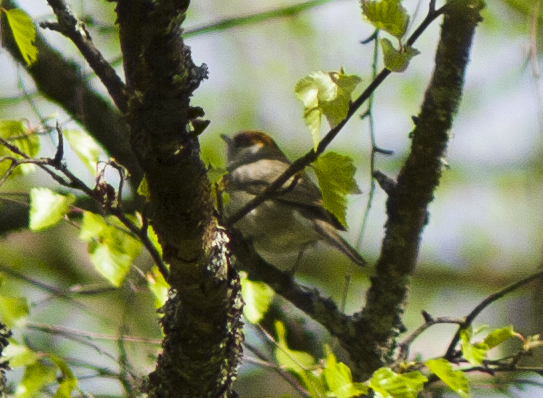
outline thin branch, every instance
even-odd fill
[[[273,337],[260,325],[256,325],[261,334],[265,339],[271,343],[275,350],[279,350],[295,364],[306,373],[310,371],[303,365],[284,347],[277,343]],[[319,398],[323,398],[316,387],[313,384],[312,386],[315,390],[315,392]],[[312,380],[310,379],[307,381],[312,382]],[[306,393],[306,397],[307,395],[311,396],[311,395]]]
[[[53,163],[59,166],[60,166],[64,155],[64,151],[63,136],[59,122],[57,119],[56,125],[56,129],[58,137],[58,141],[57,150],[54,158],[53,159]]]
[[[218,31],[250,24],[258,23],[267,20],[292,16],[305,11],[311,8],[329,3],[334,0],[314,0],[297,4],[262,12],[250,15],[225,19],[205,25],[187,28],[183,36],[188,37],[200,34]]]
[[[38,331],[61,337],[75,342],[93,349],[98,353],[108,358],[119,365],[118,358],[111,354],[92,342],[90,337],[82,335],[81,333],[75,333],[66,328],[59,327],[36,323],[29,322],[25,325],[29,329]],[[124,368],[134,379],[138,377],[131,369],[124,367]]]
[[[146,230],[138,228],[119,208],[113,208],[109,211],[114,215],[133,233],[140,239],[147,250],[153,259],[164,279],[168,282],[170,273],[160,254],[151,241],[148,236]]]
[[[543,271],[534,274],[508,286],[497,292],[492,294],[486,298],[473,309],[466,317],[464,322],[460,326],[452,340],[443,358],[449,359],[453,358],[456,346],[460,339],[460,335],[461,331],[470,326],[476,317],[487,307],[494,302],[502,298],[506,295],[535,280],[543,277]]]
[[[274,19],[289,17],[296,15],[312,8],[326,4],[335,0],[313,0],[307,2],[279,8],[272,10],[260,12],[254,14],[238,17],[228,18],[198,26],[186,28],[183,33],[183,37],[187,38],[208,33],[214,33],[229,29],[235,28],[247,25],[255,24]],[[121,64],[123,60],[123,56],[119,56],[111,60],[110,64],[114,66]],[[85,76],[86,80],[94,76],[96,72],[90,72]],[[117,32],[118,27],[112,27],[110,30]],[[109,28],[98,28],[104,30]]]
[[[40,27],[57,31],[71,39],[105,86],[116,105],[123,113],[128,111],[128,97],[125,85],[112,67],[103,56],[93,43],[90,35],[86,29],[84,24],[75,17],[68,9],[64,0],[47,0],[53,10],[57,18],[58,23],[46,22],[40,23]]]
[[[0,185],[1,187],[13,172],[18,165],[19,164],[15,158],[11,157],[2,157],[1,159],[0,157],[0,162],[7,161],[5,160],[10,160],[11,162],[10,166],[8,168],[3,174],[0,178]]]
[[[65,300],[76,307],[80,310],[93,316],[99,319],[103,322],[107,321],[103,316],[84,304],[76,300],[70,296],[70,291],[65,291],[49,285],[21,273],[8,266],[0,264],[0,270],[4,273],[24,281],[31,285],[52,295],[53,297]],[[35,305],[39,305],[41,303],[36,301]],[[108,291],[109,290],[114,288],[107,287]]]
[[[127,342],[142,343],[155,345],[159,345],[161,343],[161,339],[156,339],[134,336],[125,335],[117,336],[101,333],[96,333],[67,327],[36,322],[27,322],[25,326],[35,330],[39,330],[43,332],[60,335],[69,336],[77,336],[95,340],[117,341],[120,339]]]
[[[247,342],[244,342],[244,347],[246,348],[260,359],[258,363],[255,361],[254,363],[258,365],[267,367],[272,369],[282,378],[289,384],[300,394],[304,397],[311,397],[307,390],[305,390],[295,378],[281,367],[272,362],[268,361],[264,354],[260,352],[257,348]],[[243,360],[247,360],[246,356]]]
[[[376,146],[374,121],[373,112],[373,94],[369,99],[366,111],[364,113],[361,117],[361,119],[368,118],[369,128],[369,133],[372,150],[370,156],[370,187],[367,201],[360,229],[356,248],[361,249],[362,247],[364,237],[375,192],[375,182],[372,176],[375,168],[375,150]],[[370,43],[373,39],[372,80],[377,76],[377,69],[379,54],[379,31],[377,28],[372,35],[367,39],[360,43],[365,44]],[[350,286],[352,275],[355,271],[356,265],[352,263],[349,269],[349,273],[345,277],[345,285],[340,308],[343,313],[346,307],[348,292]]]
[[[228,219],[226,223],[227,227],[233,225],[247,214],[265,201],[273,197],[274,193],[278,190],[293,176],[297,173],[303,170],[313,162],[321,155],[350,119],[371,96],[379,86],[392,72],[384,67],[377,75],[364,91],[350,106],[346,116],[342,121],[328,132],[320,142],[316,150],[313,149],[300,158],[293,162],[285,172],[281,175],[260,194],[254,198]],[[437,18],[445,12],[445,6],[436,11],[431,8],[425,19],[407,41],[407,45],[412,45],[425,29]]]
[[[373,172],[373,179],[379,183],[379,185],[389,196],[394,194],[395,189],[397,184],[395,180],[387,176],[383,173],[377,170]]]
[[[447,317],[432,318],[427,312],[422,312],[426,322],[420,326],[407,337],[404,341],[399,344],[399,351],[398,358],[397,362],[402,362],[408,359],[409,353],[409,349],[414,340],[420,336],[424,332],[431,327],[437,324],[461,324],[465,321],[462,319]]]
[[[477,372],[475,371],[487,373],[493,375],[498,372],[533,372],[537,373],[543,377],[543,367],[529,367],[517,366],[511,367],[506,365],[506,366],[487,367],[483,366],[474,366],[474,367],[459,369],[463,372]]]
[[[81,180],[73,174],[61,160],[63,152],[63,143],[61,131],[57,123],[57,130],[59,134],[59,141],[55,157],[54,159],[47,158],[37,159],[32,159],[18,148],[4,139],[0,137],[0,144],[5,146],[10,150],[24,159],[13,159],[12,166],[24,163],[33,163],[37,165],[46,172],[57,182],[63,186],[81,191],[91,198],[95,199],[101,206],[116,217],[136,236],[140,239],[158,267],[166,281],[169,277],[169,273],[168,269],[157,250],[145,232],[139,228],[127,218],[120,207],[116,206],[112,206],[104,202],[105,199],[100,195],[100,191],[89,187]],[[69,180],[65,180],[60,176],[51,170],[50,171],[49,166],[59,171]],[[0,180],[1,183],[6,179],[5,174]],[[8,172],[12,169],[11,165]],[[60,153],[60,162],[58,158]]]

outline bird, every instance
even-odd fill
[[[304,171],[287,181],[277,195],[263,202],[231,226],[253,243],[255,250],[260,254],[281,254],[298,251],[298,258],[293,269],[295,269],[305,248],[317,242],[322,241],[343,253],[354,263],[361,266],[366,264],[364,258],[337,232],[346,230],[336,217],[324,208],[321,192]],[[236,133],[233,137],[221,135],[227,146],[227,157],[226,168],[228,173],[225,178],[225,190],[230,199],[225,206],[224,213],[228,217],[234,214],[255,197],[260,194],[288,168],[291,163],[269,134],[261,131],[247,130]]]

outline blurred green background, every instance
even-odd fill
[[[423,322],[420,312],[424,309],[434,316],[464,316],[487,295],[541,268],[543,209],[542,115],[543,85],[539,74],[543,32],[543,2],[489,0],[475,38],[467,71],[463,101],[452,129],[446,169],[430,209],[430,217],[421,242],[420,264],[414,276],[405,322],[410,331]],[[292,160],[310,150],[312,143],[302,117],[302,106],[293,93],[297,81],[315,70],[338,71],[341,67],[364,78],[355,95],[370,82],[373,45],[359,43],[373,33],[373,28],[362,20],[359,3],[354,0],[321,1],[299,13],[240,25],[236,18],[289,7],[298,2],[273,0],[262,2],[248,0],[218,1],[200,0],[192,3],[185,25],[196,64],[207,63],[211,75],[195,93],[192,104],[202,106],[212,123],[201,138],[206,155],[219,167],[223,159],[223,144],[218,135],[230,135],[242,129],[261,129],[271,134]],[[33,304],[30,324],[13,332],[36,350],[54,351],[71,358],[84,390],[94,394],[123,395],[123,389],[113,376],[109,384],[96,369],[96,365],[120,374],[130,368],[140,375],[152,370],[160,336],[159,322],[144,277],[135,269],[121,289],[112,289],[93,269],[83,244],[77,240],[77,229],[65,223],[44,232],[12,231],[0,238],[0,272],[5,276],[1,293],[28,297]],[[375,94],[373,112],[377,146],[394,151],[392,156],[377,155],[376,168],[394,178],[410,146],[409,135],[432,71],[440,23],[436,20],[414,46],[422,53],[414,58],[406,72],[390,76]],[[378,258],[385,220],[385,194],[377,187],[365,231],[361,234],[362,217],[368,204],[370,139],[368,121],[355,116],[332,144],[330,149],[353,157],[358,169],[356,178],[364,194],[350,197],[347,238],[373,263]],[[80,128],[60,108],[41,97],[30,78],[5,50],[0,55],[0,119],[27,119],[31,125],[39,122],[39,116],[56,116],[68,128]],[[347,275],[353,275],[346,306],[348,314],[362,307],[369,276],[349,264],[342,256],[320,245],[307,253],[296,278],[341,302]],[[524,335],[542,332],[542,285],[532,284],[486,309],[475,323],[496,326],[511,324]],[[84,19],[96,45],[122,71],[113,2],[69,1],[75,13]],[[243,397],[296,395],[295,391],[269,368],[255,364],[249,351],[236,387]],[[507,394],[525,398],[543,396],[541,376],[514,375],[526,381],[522,390],[516,385],[506,385],[501,393],[490,377],[479,377],[475,397],[495,397]],[[411,350],[427,358],[444,354],[455,328],[451,326],[435,326],[417,340]],[[33,186],[55,186],[47,176],[37,173],[1,186],[0,206],[15,202],[24,207],[23,193]],[[80,75],[90,78],[97,91],[107,94],[69,41],[55,32],[41,31],[49,43],[82,65]],[[275,311],[283,311],[296,323],[304,323],[311,338],[324,339],[310,349],[322,351],[322,341],[334,342],[314,323],[279,299]],[[45,1],[27,0],[18,2],[37,22],[54,18]],[[86,344],[52,331],[37,330],[41,324],[57,325],[90,332],[89,339],[81,337]],[[424,19],[428,2],[406,0],[402,2],[413,17],[411,31]],[[65,156],[71,169],[91,185],[93,178],[69,149]],[[126,364],[119,366],[120,349],[115,338],[121,334],[156,340],[126,342]],[[268,346],[253,326],[247,326],[247,341],[265,351]],[[42,156],[51,156],[55,147],[49,137],[43,137]],[[150,259],[143,254],[136,263],[142,271],[151,267]],[[231,18],[233,24],[207,29],[202,28]],[[14,383],[20,375],[16,369],[7,375]],[[511,375],[502,375],[498,381],[509,382]],[[113,185],[117,176],[107,175]]]

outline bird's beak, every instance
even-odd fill
[[[221,134],[220,138],[221,137],[224,140],[228,147],[230,147],[232,143],[232,139],[229,137],[225,135]]]
[[[220,136],[225,142],[227,147],[226,150],[227,166],[229,163],[231,158],[234,151],[234,141],[228,136],[221,134]]]

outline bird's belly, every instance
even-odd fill
[[[263,251],[271,253],[283,253],[301,250],[302,246],[318,241],[321,237],[314,228],[313,222],[303,216],[294,207],[269,199],[254,209],[234,225],[244,236],[252,241],[257,251]],[[231,193],[230,201],[227,207],[227,216],[232,214],[255,196],[244,193]]]

